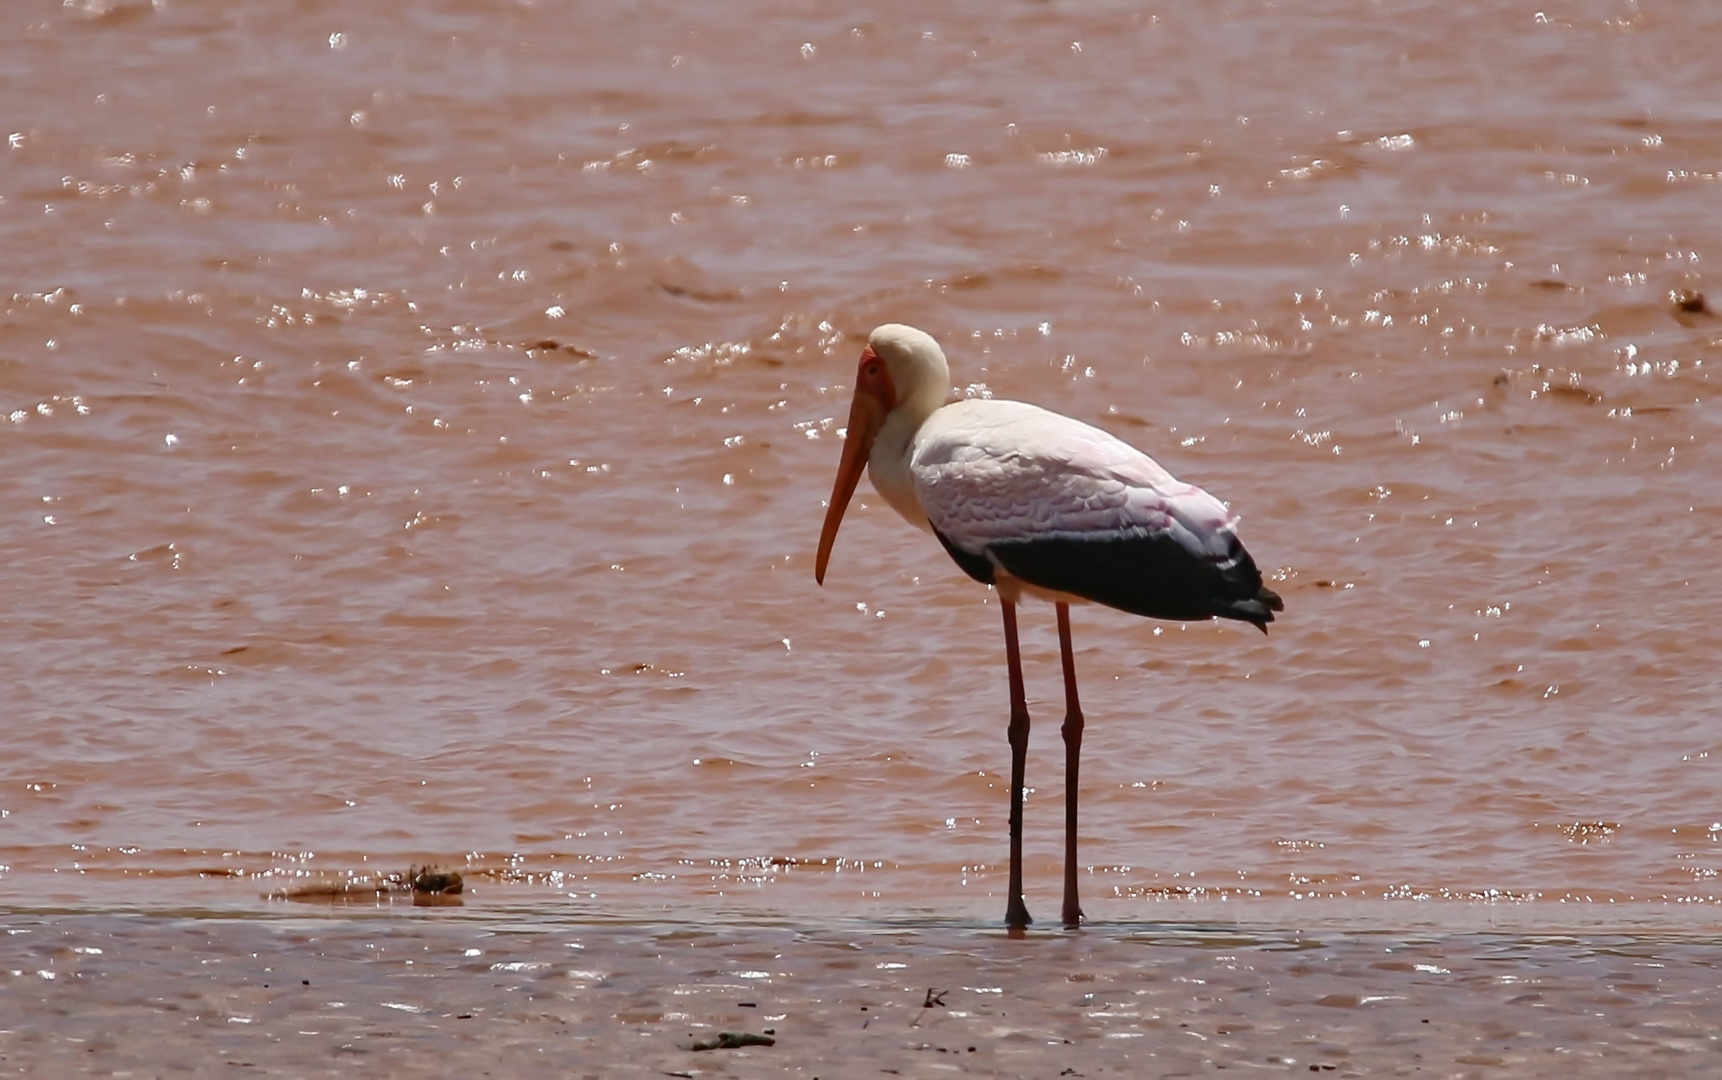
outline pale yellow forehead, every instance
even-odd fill
[[[942,353],[937,343],[929,334],[914,327],[903,324],[890,323],[879,326],[870,334],[869,343],[876,352],[883,353],[887,351],[904,355]]]

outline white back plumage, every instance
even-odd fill
[[[1198,487],[1179,481],[1147,455],[1101,429],[1030,404],[997,400],[968,400],[947,405],[926,418],[913,437],[908,463],[915,496],[929,523],[960,550],[981,555],[989,544],[1047,539],[1167,535],[1192,554],[1214,562],[1225,559],[1234,542],[1237,518],[1224,504]]]

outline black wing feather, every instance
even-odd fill
[[[1249,622],[1264,630],[1284,606],[1279,596],[1264,586],[1260,572],[1241,542],[1233,535],[1225,557],[1214,561],[1194,554],[1168,534],[1135,530],[1101,537],[1058,537],[990,544],[983,556],[962,552],[940,535],[946,549],[971,578],[992,584],[992,563],[1031,586],[1066,593],[1137,615],[1177,621],[1196,621],[1219,617]]]

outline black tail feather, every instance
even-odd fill
[[[1177,621],[1194,621],[1221,618],[1250,622],[1264,631],[1284,605],[1280,597],[1264,586],[1260,572],[1246,550],[1234,536],[1225,559],[1215,561],[1191,552],[1168,534],[1144,532],[1095,538],[1061,537],[990,545],[988,552],[1008,573],[1031,585],[1076,596],[1137,615]]]

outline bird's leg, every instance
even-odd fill
[[[1079,703],[1070,632],[1068,604],[1059,602],[1056,607],[1066,702],[1066,714],[1061,731],[1066,749],[1066,826],[1062,920],[1066,927],[1079,926],[1083,917],[1078,898],[1077,873],[1079,765],[1084,720]]]
[[[1011,780],[1009,893],[1006,918],[1008,928],[1019,930],[1031,922],[1022,894],[1022,833],[1023,795],[1030,724],[1025,695],[1014,603],[1001,597],[1005,633],[1011,707],[1008,738],[1012,753]]]

